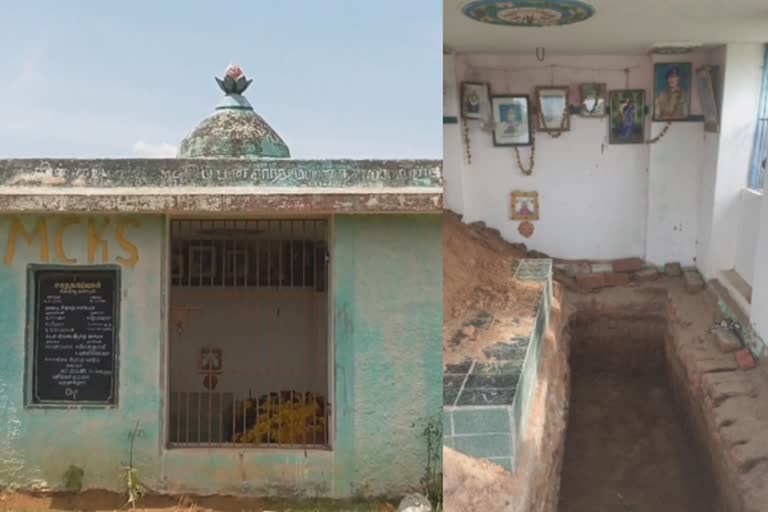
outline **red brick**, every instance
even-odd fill
[[[644,282],[656,280],[659,276],[658,270],[654,267],[649,268],[640,270],[633,275],[637,281]]]
[[[636,272],[641,270],[644,265],[644,261],[640,258],[626,258],[622,259],[613,261],[613,268],[614,272]]]
[[[575,277],[576,284],[580,289],[587,290],[591,290],[603,287],[605,286],[605,278],[606,274],[602,273],[596,274],[577,274]]]
[[[624,286],[629,285],[630,281],[630,275],[625,273],[619,273],[615,272],[613,273],[609,273],[601,274],[604,276],[605,286]]]
[[[754,368],[756,364],[755,360],[751,353],[748,349],[745,348],[735,352],[735,358],[737,363],[742,370],[748,370]]]

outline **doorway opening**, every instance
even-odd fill
[[[331,375],[329,340],[328,268],[329,264],[327,221],[323,219],[182,219],[170,221],[169,385],[167,435],[169,447],[238,446],[315,448],[330,447],[331,417],[330,405]]]

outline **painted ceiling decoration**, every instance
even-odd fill
[[[474,20],[490,24],[512,26],[537,27],[554,26],[572,24],[586,20],[595,14],[595,9],[588,4],[577,0],[473,0],[466,4],[462,10],[464,15]]]

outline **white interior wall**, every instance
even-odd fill
[[[658,142],[649,146],[648,209],[646,239],[646,258],[648,262],[659,265],[669,262],[679,262],[685,265],[693,265],[696,259],[696,249],[699,232],[700,176],[702,171],[705,134],[702,122],[675,122],[670,127],[666,135]],[[700,51],[683,56],[653,56],[652,62],[691,62],[692,74],[701,66],[710,63],[710,51]],[[702,111],[697,88],[693,82],[690,111],[691,115],[701,115]],[[661,132],[666,123],[652,122],[649,138]]]
[[[648,154],[642,145],[608,145],[607,119],[590,119],[572,116],[570,131],[555,139],[544,133],[536,133],[536,159],[533,176],[525,176],[517,167],[513,147],[493,147],[492,134],[482,130],[477,122],[470,122],[472,163],[464,167],[464,205],[466,222],[480,220],[497,229],[510,241],[526,243],[530,247],[562,258],[616,258],[644,254]],[[552,57],[541,63],[533,56],[477,56],[461,56],[457,66],[458,80],[486,81],[490,83],[492,94],[533,94],[536,85],[567,85],[591,81],[607,82],[608,88],[648,88],[650,67],[647,57],[606,56]],[[519,222],[510,220],[510,193],[514,190],[539,191],[541,218],[535,224],[536,231],[530,239],[523,238],[517,231]],[[526,166],[531,148],[523,147],[519,151]],[[621,69],[632,68],[628,78]]]
[[[498,229],[505,238],[558,257],[604,259],[640,256],[658,264],[674,260],[690,266],[696,260],[700,218],[701,170],[704,164],[707,141],[702,122],[674,123],[664,138],[655,145],[608,145],[608,120],[573,117],[571,129],[556,140],[544,133],[536,133],[536,166],[532,176],[524,176],[517,167],[513,148],[494,147],[491,133],[483,130],[479,122],[470,120],[471,164],[455,165],[455,159],[463,160],[463,153],[445,152],[445,167],[462,171],[462,200],[450,199],[447,205],[462,203],[466,222],[481,220]],[[580,56],[548,57],[541,63],[533,56],[505,55],[459,55],[451,64],[450,73],[456,73],[455,92],[462,80],[490,82],[492,94],[532,94],[536,85],[570,85],[594,81],[607,83],[609,89],[637,88],[646,90],[647,105],[652,104],[653,60],[650,56]],[[514,190],[539,191],[542,218],[535,223],[536,232],[529,240],[517,233],[518,222],[509,220],[509,193]],[[692,69],[713,60],[712,51],[700,51],[686,56],[659,60],[692,62]],[[645,137],[650,138],[663,129],[664,123],[652,123],[648,115]],[[692,114],[702,113],[694,86],[691,107]],[[519,149],[526,165],[530,148]],[[447,182],[446,193],[449,197],[456,193]]]
[[[202,375],[198,370],[200,350],[203,346],[222,348],[223,371],[219,376],[215,392],[234,392],[241,396],[255,396],[280,390],[308,391],[327,396],[327,294],[303,288],[220,288],[171,287],[172,312],[176,306],[196,308],[185,319],[183,333],[179,336],[173,323],[170,327],[170,383],[172,391],[205,392]]]
[[[706,246],[702,247],[699,268],[707,279],[716,277],[721,270],[733,269],[736,265],[743,214],[740,208],[742,192],[746,187],[751,157],[762,78],[762,69],[765,47],[761,44],[728,44],[725,49],[725,62],[721,122],[718,144],[716,172],[702,188],[702,203],[712,213],[705,220],[703,231],[709,234]]]
[[[760,227],[762,198],[763,194],[746,188],[741,191],[739,202],[740,220],[738,227],[738,245],[736,253],[735,269],[742,278],[752,286],[756,259],[757,241]]]
[[[763,194],[760,200],[759,228],[756,243],[754,260],[755,262],[752,283],[753,291],[751,309],[750,313],[752,326],[763,341],[768,341],[768,263],[768,216],[768,194]],[[768,346],[765,347],[763,356],[768,357]]]
[[[443,162],[444,200],[446,208],[460,214],[464,213],[463,169],[464,161],[461,127],[461,123],[443,123]],[[460,101],[459,83],[456,79],[455,60],[454,55],[443,55],[443,82],[444,86],[443,97],[444,102],[443,109],[445,117],[460,119],[459,101]]]

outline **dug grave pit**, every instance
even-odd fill
[[[570,315],[567,330],[570,346],[571,394],[569,407],[559,505],[559,512],[584,512],[597,510],[677,512],[682,511],[713,512],[718,501],[715,484],[704,454],[697,444],[684,409],[677,403],[675,389],[685,383],[676,382],[669,342],[670,335],[667,316],[663,306],[657,303],[622,307],[610,313],[597,309],[583,308]]]

